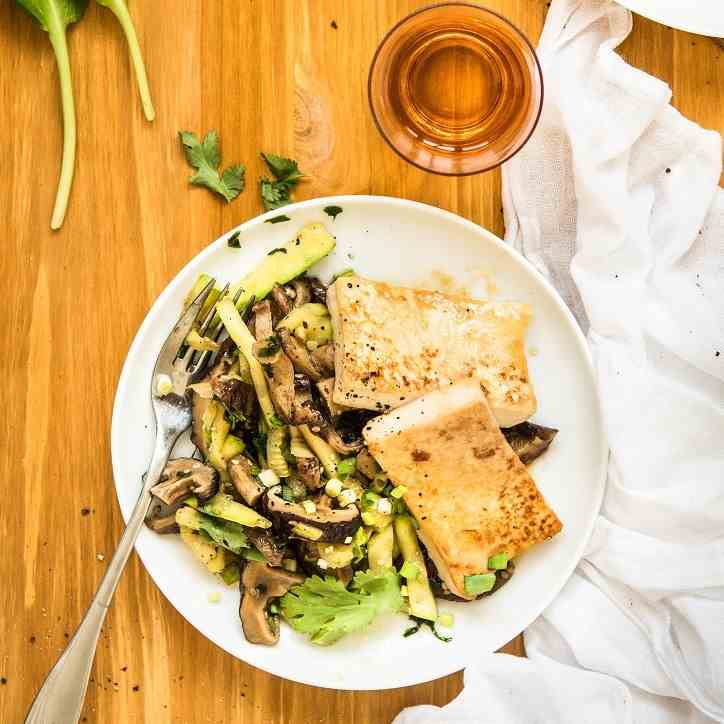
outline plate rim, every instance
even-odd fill
[[[724,5],[719,9],[720,17],[712,31],[712,18],[701,18],[692,22],[686,13],[681,12],[674,18],[666,17],[667,8],[662,11],[650,0],[619,0],[620,4],[630,11],[655,22],[676,29],[705,37],[717,38],[724,35]]]
[[[580,539],[570,563],[567,567],[558,569],[555,583],[547,596],[542,597],[532,616],[515,636],[522,634],[541,614],[559,594],[574,572],[584,553],[593,532],[602,504],[605,491],[609,452],[603,421],[602,409],[595,379],[595,369],[591,352],[585,337],[574,316],[555,288],[530,261],[491,231],[458,214],[427,203],[391,196],[367,194],[346,194],[318,197],[297,202],[283,207],[283,213],[289,215],[294,211],[331,205],[371,203],[415,209],[424,213],[430,213],[455,224],[459,224],[476,234],[480,235],[533,275],[543,286],[563,316],[574,337],[585,364],[585,371],[591,385],[600,432],[598,443],[601,453],[596,467],[595,496],[585,534]],[[129,518],[121,503],[116,472],[117,465],[116,438],[119,425],[121,399],[125,397],[132,373],[129,360],[135,356],[157,307],[162,306],[174,290],[178,279],[183,276],[188,266],[203,260],[224,243],[229,234],[262,224],[280,213],[279,208],[262,213],[225,231],[200,251],[189,258],[150,305],[130,344],[117,381],[111,417],[111,461],[116,500],[125,524]],[[230,649],[223,641],[202,631],[183,614],[155,579],[141,553],[133,546],[144,568],[156,587],[180,616],[202,636],[231,656],[247,665],[283,679],[318,688],[348,691],[379,691],[423,684],[463,670],[468,662],[458,661],[437,675],[418,678],[410,677],[401,683],[382,688],[369,686],[351,687],[316,681],[301,674],[290,675],[276,673],[265,663],[250,663]],[[501,641],[495,645],[495,652],[508,642]]]

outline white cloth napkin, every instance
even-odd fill
[[[723,160],[720,137],[689,122],[670,106],[671,92],[664,83],[626,64],[613,50],[631,32],[631,13],[609,0],[554,0],[539,44],[547,95],[540,125],[526,148],[505,166],[503,175],[507,241],[532,261],[558,288],[586,330],[595,362],[611,454],[605,503],[582,562],[560,595],[525,634],[528,661],[493,654],[467,665],[464,692],[447,707],[418,706],[401,712],[394,724],[571,722],[673,724],[724,721],[724,191],[717,186]]]

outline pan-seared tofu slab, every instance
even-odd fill
[[[327,302],[331,314],[335,341],[335,385],[333,398],[336,403],[350,407],[382,411],[393,409],[434,389],[468,378],[475,378],[480,382],[499,425],[507,428],[528,419],[536,410],[537,402],[529,378],[524,345],[524,336],[530,320],[528,305],[514,302],[481,301],[437,292],[398,287],[353,276],[343,276],[328,289]]]
[[[488,572],[488,558],[502,552],[512,559],[532,546],[550,538],[561,530],[562,524],[547,504],[527,469],[504,438],[479,385],[468,381],[432,392],[389,413],[376,417],[365,426],[363,433],[370,452],[395,484],[405,486],[404,500],[419,524],[418,535],[426,547],[442,579],[454,594],[469,599],[474,597],[465,592],[465,576]]]

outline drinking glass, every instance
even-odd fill
[[[423,8],[404,18],[388,32],[375,54],[370,71],[368,85],[369,99],[374,120],[386,141],[399,155],[420,168],[444,175],[468,175],[491,169],[513,156],[525,143],[533,132],[541,112],[543,97],[542,73],[533,47],[524,35],[504,17],[483,7],[465,2],[450,2]]]

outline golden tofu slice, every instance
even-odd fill
[[[407,487],[404,500],[419,524],[418,533],[445,584],[457,596],[470,599],[464,588],[465,576],[488,572],[488,558],[502,552],[512,559],[532,546],[550,538],[561,530],[562,524],[547,504],[528,471],[504,438],[479,385],[469,381],[435,391],[369,422],[363,432],[370,452],[395,484]]]
[[[335,384],[333,398],[336,403],[350,407],[382,411],[393,409],[432,390],[468,378],[476,378],[485,392],[492,410],[500,426],[509,427],[528,419],[536,410],[537,402],[529,378],[523,339],[531,317],[528,305],[514,302],[481,301],[438,292],[397,287],[352,276],[344,276],[328,289],[327,301],[332,317],[335,342]]]

